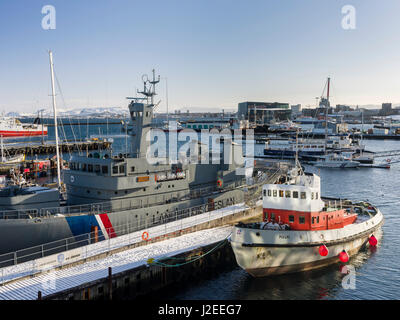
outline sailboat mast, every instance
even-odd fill
[[[1,162],[4,162],[5,161],[4,154],[4,150],[3,139],[3,135],[0,136],[1,142]]]
[[[361,143],[360,147],[361,151],[360,153],[362,156],[363,152],[363,136],[364,126],[363,115],[363,111],[361,111],[362,118],[362,122],[361,135]]]
[[[57,111],[55,95],[54,75],[54,71],[53,58],[52,51],[49,51],[50,67],[51,75],[52,95],[53,110],[54,116],[55,137],[56,141],[56,148],[57,168],[57,176],[58,188],[61,189],[61,185],[60,166],[60,160],[59,151],[58,136],[57,115]]]
[[[328,116],[327,118],[329,102],[330,84],[330,79],[328,76],[327,83],[327,99],[325,109],[325,156],[327,153],[327,139],[328,121]]]

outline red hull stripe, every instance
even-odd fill
[[[108,214],[106,213],[102,214],[99,214],[101,220],[107,232],[109,237],[112,238],[116,237],[116,234],[114,230],[110,220],[109,221]]]
[[[0,135],[1,135],[4,137],[8,137],[25,136],[37,136],[42,135],[42,131],[0,131]],[[47,131],[43,131],[43,135],[47,135]]]

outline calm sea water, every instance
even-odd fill
[[[378,206],[384,215],[383,236],[374,252],[369,249],[361,252],[352,258],[349,263],[355,267],[356,273],[356,289],[343,289],[342,284],[343,277],[337,265],[310,272],[266,278],[253,278],[244,271],[238,267],[220,274],[216,277],[185,286],[179,289],[175,289],[168,294],[168,299],[302,299],[400,299],[400,163],[392,165],[391,169],[373,169],[369,168],[347,169],[318,169],[306,166],[307,171],[314,172],[321,175],[322,195],[361,200],[367,200]],[[87,126],[85,119],[80,126],[74,126],[73,133],[70,126],[65,126],[60,135],[69,139],[78,138],[85,138],[92,135],[114,135],[114,141],[113,148],[114,152],[124,152],[126,139],[121,131],[122,125],[115,125]],[[365,140],[366,148],[373,151],[400,150],[400,141],[390,141]],[[54,139],[54,128],[50,127],[48,139]],[[262,152],[262,145],[256,145],[256,152]],[[31,141],[41,141],[39,137],[27,139]],[[23,141],[20,139],[13,139],[8,141]],[[65,119],[64,124],[69,122]]]

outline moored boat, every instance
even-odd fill
[[[340,262],[345,262],[363,247],[376,244],[381,235],[381,226],[383,222],[383,216],[379,209],[366,202],[355,202],[348,200],[321,198],[320,187],[320,177],[314,174],[305,173],[298,167],[290,180],[284,184],[266,184],[263,188],[263,222],[245,224],[239,223],[234,227],[230,240],[238,265],[252,275],[258,277],[296,272],[309,270]]]
[[[47,126],[40,123],[40,119],[38,118],[35,119],[34,123],[21,123],[18,119],[9,117],[2,117],[0,120],[0,136],[5,137],[13,137],[30,136],[34,136],[47,135],[48,131]]]

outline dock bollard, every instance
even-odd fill
[[[108,269],[108,279],[109,295],[109,300],[112,300],[112,269],[110,266]]]

